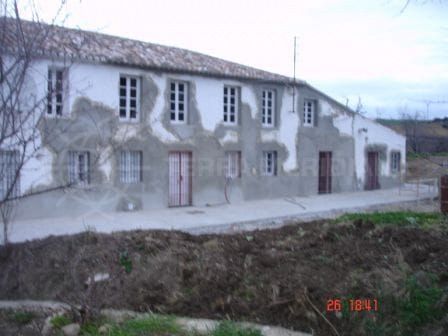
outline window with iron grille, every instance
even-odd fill
[[[120,156],[120,181],[123,183],[137,183],[142,181],[142,152],[138,151],[121,151]]]
[[[65,70],[61,69],[55,69],[51,68],[48,69],[47,90],[47,115],[57,116],[61,116],[63,112],[64,86],[64,76]]]
[[[225,177],[228,178],[232,178],[232,179],[241,177],[241,152],[239,151],[229,151],[225,153],[225,160],[224,165]]]
[[[224,86],[223,105],[223,119],[224,123],[231,124],[237,124],[238,116],[238,99],[239,101],[238,93],[239,91],[237,87],[229,86]]]
[[[140,93],[140,80],[138,77],[130,76],[120,76],[119,87],[119,113],[120,119],[127,120],[137,120],[139,111]]]
[[[277,175],[277,152],[275,151],[266,151],[264,152],[263,153],[263,165],[262,174],[265,176],[273,176]]]
[[[0,83],[2,83],[4,78],[3,71],[4,71],[3,68],[3,60],[1,56],[0,57]]]
[[[70,184],[83,185],[88,185],[90,182],[90,153],[86,151],[70,151],[69,154],[68,168],[69,182]]]
[[[263,90],[262,95],[262,125],[270,127],[274,126],[275,122],[274,117],[275,119],[275,91],[273,90]]]
[[[305,100],[304,103],[303,121],[303,125],[308,126],[312,126],[314,125],[314,121],[316,108],[316,101],[312,100]]]
[[[399,152],[391,152],[391,171],[394,173],[400,172],[401,166],[401,153]]]
[[[186,123],[187,119],[188,108],[187,101],[187,83],[183,82],[171,82],[170,87],[170,120],[175,123]]]
[[[9,199],[20,196],[20,182],[19,165],[20,155],[19,151],[13,150],[1,150],[0,153],[0,200]]]

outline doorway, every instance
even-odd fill
[[[177,151],[169,153],[169,207],[186,206],[190,206],[192,203],[192,152],[185,152]]]
[[[332,152],[327,151],[319,152],[319,169],[318,192],[320,194],[326,194],[332,192]]]
[[[368,190],[372,190],[379,189],[379,163],[378,159],[380,154],[376,151],[370,151],[368,152],[367,153],[367,161],[366,182],[365,189]]]

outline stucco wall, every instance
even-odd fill
[[[89,150],[92,156],[92,178],[90,187],[47,193],[25,199],[22,203],[23,211],[19,211],[22,217],[36,217],[80,214],[86,211],[108,211],[125,210],[129,201],[139,208],[148,209],[166,207],[168,202],[168,153],[173,150],[187,150],[193,152],[193,205],[216,204],[225,202],[224,191],[225,179],[222,173],[224,153],[228,150],[240,150],[242,154],[242,178],[233,180],[228,188],[231,202],[243,200],[317,194],[319,151],[333,151],[333,193],[363,189],[365,170],[364,154],[366,146],[374,144],[387,144],[386,150],[401,150],[404,167],[404,138],[382,126],[348,111],[330,99],[309,87],[305,86],[296,87],[293,107],[293,89],[284,85],[158,72],[109,65],[66,63],[68,70],[68,97],[64,116],[60,118],[44,118],[39,125],[44,146],[39,155],[25,165],[21,179],[22,192],[63,184],[67,179],[67,150]],[[120,73],[141,77],[140,121],[136,122],[123,122],[118,119],[118,85]],[[121,149],[141,150],[143,154],[143,182],[131,185],[121,184],[118,175],[118,155]],[[169,84],[173,79],[188,82],[188,125],[172,125],[169,119]],[[223,85],[232,85],[240,88],[239,124],[233,127],[222,123]],[[264,128],[261,123],[261,96],[264,87],[276,91],[276,122],[274,127]],[[35,95],[44,97],[46,92],[46,75],[48,66],[65,66],[61,63],[42,60],[34,65],[31,83]],[[278,154],[278,176],[261,176],[262,151],[275,150]],[[314,127],[302,126],[304,98],[317,100],[317,113]],[[381,174],[385,187],[398,177],[390,175],[388,154],[386,160],[381,162]],[[367,128],[367,133],[359,130]]]

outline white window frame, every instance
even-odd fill
[[[303,125],[306,126],[310,127],[314,126],[315,117],[316,111],[316,107],[317,103],[316,100],[309,99],[305,99],[304,101],[303,112]]]
[[[118,111],[120,120],[129,121],[139,121],[140,115],[140,81],[140,77],[136,76],[121,74],[119,77],[119,102]],[[135,97],[131,97],[131,92],[134,88],[136,92]],[[135,101],[135,107],[131,107],[131,101]],[[131,117],[131,112],[135,110],[135,117]],[[131,85],[135,79],[135,86]],[[122,80],[125,80],[123,85]],[[124,100],[124,105],[122,104]]]
[[[235,86],[225,85],[223,91],[223,120],[224,124],[231,125],[237,125],[239,116],[239,87]],[[232,121],[230,120],[233,115],[234,120]],[[233,104],[231,101],[233,97]]]
[[[262,172],[263,176],[276,176],[277,174],[277,152],[275,151],[263,151],[263,168]]]
[[[49,67],[47,74],[47,98],[46,115],[52,117],[60,117],[65,113],[64,108],[67,90],[66,91],[67,80],[68,76],[67,69],[54,67]],[[59,81],[58,76],[60,73],[60,86],[58,82]]]
[[[276,108],[275,110],[276,102],[276,91],[271,89],[265,89],[262,93],[262,126],[267,127],[274,127],[275,125],[275,120],[276,112],[275,114]]]
[[[11,199],[20,196],[20,174],[19,170],[20,152],[17,150],[0,150],[0,200],[4,200],[5,197]],[[6,195],[10,187],[14,184],[9,195]]]
[[[81,186],[85,186],[90,184],[91,171],[90,170],[90,153],[87,151],[68,151],[68,180],[70,184]]]
[[[401,170],[401,152],[397,151],[392,151],[391,154],[391,172],[394,173],[399,173]]]
[[[226,179],[227,178],[233,179],[242,177],[241,176],[241,151],[226,151],[225,153],[224,170]]]
[[[120,182],[122,183],[129,184],[138,183],[142,182],[142,151],[137,151],[126,150],[120,152]]]
[[[171,123],[179,124],[183,124],[187,123],[188,117],[188,83],[183,81],[170,81],[170,119]],[[183,120],[180,119],[180,115],[183,115]],[[181,92],[181,87],[183,88],[183,92]]]

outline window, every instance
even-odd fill
[[[142,181],[142,152],[138,151],[122,151],[120,157],[120,182],[125,183],[137,183]]]
[[[241,177],[241,152],[239,151],[229,151],[225,153],[225,163],[224,167],[225,175],[226,178],[232,178],[232,179]]]
[[[68,170],[69,174],[69,183],[71,184],[84,185],[88,185],[90,182],[90,157],[89,152],[85,151],[70,151],[69,154]]]
[[[304,103],[303,123],[303,125],[308,126],[313,126],[314,124],[315,113],[316,107],[316,101],[312,100],[305,100]]]
[[[262,95],[262,125],[265,126],[274,126],[275,120],[274,122],[275,112],[275,91],[271,90],[263,90]]]
[[[120,119],[133,120],[137,120],[139,109],[140,93],[139,78],[130,76],[120,76],[119,95],[119,113]]]
[[[4,74],[3,71],[4,73],[3,64],[3,60],[1,56],[0,57],[0,83],[2,83],[4,78]]]
[[[48,69],[47,92],[47,115],[61,116],[63,111],[64,87],[64,69]]]
[[[182,82],[171,82],[170,87],[170,119],[172,122],[185,123],[187,119],[187,112],[188,114],[187,107],[188,107],[187,102],[187,84]]]
[[[396,173],[400,172],[401,160],[401,153],[399,152],[391,152],[391,169],[392,173]]]
[[[223,105],[223,119],[224,123],[233,124],[237,124],[238,112],[238,87],[225,86],[224,88]]]
[[[19,196],[20,192],[19,164],[20,156],[19,151],[11,150],[0,151],[0,201],[6,198],[9,199]]]
[[[263,152],[263,169],[262,171],[263,175],[268,176],[273,176],[277,175],[277,152],[275,151],[265,151],[267,152]]]

